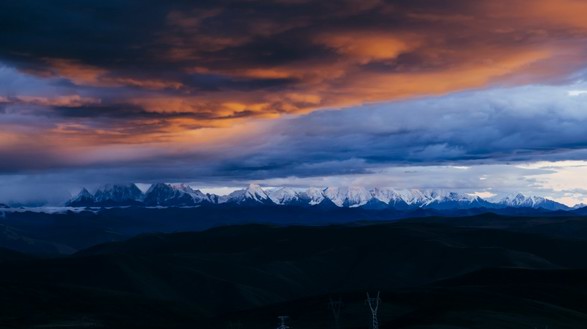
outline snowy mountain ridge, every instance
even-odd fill
[[[379,187],[369,189],[361,186],[351,186],[316,188],[302,188],[282,187],[266,189],[257,184],[251,184],[243,189],[237,190],[227,195],[220,195],[205,193],[186,184],[155,183],[144,193],[134,184],[113,184],[101,186],[92,194],[85,188],[67,202],[67,206],[81,206],[90,207],[130,205],[145,206],[194,206],[219,204],[250,205],[276,205],[305,206],[332,205],[343,208],[356,208],[360,207],[373,208],[418,209],[416,208],[435,209],[512,208],[524,208],[554,210],[569,210],[570,208],[552,200],[537,196],[526,196],[522,194],[511,195],[495,202],[488,201],[478,196],[444,190],[422,189],[398,189]]]

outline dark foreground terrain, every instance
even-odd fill
[[[0,328],[276,328],[278,315],[288,315],[291,328],[334,328],[334,318],[328,307],[329,300],[341,301],[340,328],[368,328],[370,319],[364,293],[381,291],[382,302],[380,316],[381,328],[587,328],[587,219],[579,217],[552,218],[542,217],[503,217],[495,215],[481,215],[472,217],[415,219],[386,223],[362,223],[328,226],[288,226],[250,225],[228,226],[201,232],[145,234],[128,240],[97,245],[66,256],[31,255],[0,249]]]

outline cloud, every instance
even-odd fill
[[[265,174],[277,176],[312,176],[315,171],[303,169],[312,164],[316,166],[322,163],[332,168],[331,173],[337,175],[336,162],[347,171],[361,171],[393,165],[401,166],[450,164],[459,165],[497,163],[572,160],[582,160],[586,154],[587,141],[583,128],[587,122],[587,114],[583,97],[569,97],[567,93],[568,86],[529,86],[462,93],[449,96],[402,102],[365,106],[343,111],[320,111],[304,116],[268,122],[259,129],[261,136],[267,136],[268,140],[247,154],[230,160],[229,168],[239,175],[249,172],[259,178],[265,178]],[[273,164],[272,170],[257,171],[255,163]]]
[[[92,166],[99,162],[124,167],[128,161],[150,161],[165,164],[169,156],[180,162],[182,167],[207,167],[201,175],[258,179],[273,177],[330,175],[344,173],[363,173],[373,168],[392,165],[421,165],[482,163],[525,162],[540,160],[571,160],[584,158],[587,142],[583,128],[587,120],[583,96],[569,97],[568,90],[583,87],[577,84],[570,86],[532,86],[486,90],[418,100],[364,106],[342,111],[319,111],[303,116],[278,119],[259,119],[243,124],[231,123],[223,127],[207,128],[196,124],[202,120],[219,120],[215,113],[193,113],[187,107],[177,111],[148,111],[142,106],[123,104],[89,104],[77,107],[54,106],[49,113],[43,109],[23,114],[24,108],[8,108],[3,115],[4,156],[13,160],[4,165],[4,170],[22,170],[30,166],[27,161],[17,162],[24,152],[34,154],[41,146],[43,152],[59,154],[47,159],[60,159],[63,166]],[[227,105],[226,120],[231,121],[230,116],[247,109],[237,104]],[[43,121],[28,119],[32,115],[47,118]],[[117,149],[125,150],[126,157],[119,157]],[[25,141],[18,138],[22,133],[31,136]],[[62,123],[62,118],[70,118],[74,122]]]
[[[586,50],[584,44],[587,28],[581,19],[587,12],[587,7],[576,1],[530,0],[475,2],[460,0],[439,6],[435,1],[344,1],[333,3],[321,1],[154,1],[148,6],[137,0],[88,1],[83,7],[64,0],[48,2],[25,0],[0,4],[0,20],[5,28],[0,33],[0,61],[42,80],[50,81],[53,89],[69,89],[71,94],[97,98],[108,104],[135,104],[150,112],[194,112],[191,125],[208,126],[226,125],[225,118],[276,117],[289,114],[307,113],[319,109],[355,106],[368,103],[442,94],[487,86],[543,82],[560,83],[583,66]],[[48,96],[35,94],[31,86],[21,85],[8,96]],[[239,109],[233,112],[228,104],[239,104]],[[63,124],[72,119],[65,116]]]
[[[4,164],[4,171],[33,169],[24,154],[34,155],[39,145],[46,154],[42,158],[53,159],[47,163],[47,171],[62,168],[97,168],[103,166],[125,168],[142,167],[134,174],[152,178],[158,170],[161,176],[188,180],[203,177],[210,181],[239,181],[291,177],[306,177],[365,174],[390,166],[418,166],[449,165],[459,169],[472,165],[585,159],[587,143],[583,128],[587,123],[584,96],[569,97],[567,90],[584,87],[576,84],[571,86],[531,86],[459,93],[454,95],[358,107],[341,111],[319,111],[304,116],[275,119],[256,119],[246,123],[235,123],[222,127],[211,128],[186,125],[192,112],[145,112],[141,106],[127,107],[96,105],[78,113],[78,108],[57,107],[52,110],[58,112],[41,123],[32,123],[15,112],[4,114],[4,118],[12,118],[12,124],[2,131],[13,136],[4,146],[2,156],[12,160]],[[62,124],[53,116],[76,118],[77,124]],[[24,128],[25,133],[36,137],[26,144],[17,138]],[[52,132],[43,135],[34,134],[35,130]],[[130,119],[144,124],[129,125]],[[36,161],[35,166],[43,166],[44,161]],[[123,136],[126,143],[117,143]]]
[[[403,167],[494,164],[582,159],[586,156],[584,84],[575,82],[584,78],[587,5],[575,0],[522,0],[470,1],[397,0],[347,1],[288,0],[152,1],[147,6],[140,0],[90,0],[81,5],[66,0],[21,0],[0,3],[0,154],[0,171],[6,174],[68,171],[78,179],[116,180],[126,176],[138,181],[204,179],[210,184],[238,184],[245,180],[347,176],[366,177],[391,166]]]
[[[333,49],[338,53],[347,56],[351,59],[357,60],[361,64],[366,64],[373,61],[393,60],[401,54],[407,52],[412,49],[416,48],[415,40],[418,36],[407,36],[401,37],[393,33],[386,34],[376,30],[374,31],[362,31],[338,32],[321,34],[315,37],[315,42],[322,45]]]
[[[69,95],[65,96],[59,96],[51,98],[46,97],[32,96],[17,96],[12,98],[4,97],[4,103],[9,104],[22,104],[39,106],[52,107],[57,107],[70,108],[81,107],[100,104],[101,101],[99,99],[87,97],[82,97],[78,95]]]

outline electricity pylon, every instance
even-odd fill
[[[278,318],[280,321],[280,323],[277,329],[289,329],[290,327],[285,324],[286,320],[290,317],[286,316],[278,316]]]
[[[228,325],[228,329],[241,329],[242,327],[242,325],[240,321],[238,322],[234,322],[230,321]]]
[[[328,306],[331,311],[334,318],[334,328],[336,329],[340,329],[340,316],[342,305],[343,304],[340,298],[335,301],[331,297]]]
[[[381,301],[380,296],[380,292],[377,292],[377,296],[373,298],[374,297],[370,297],[369,293],[367,291],[367,299],[366,301],[370,309],[372,317],[372,322],[371,329],[379,329],[378,314],[379,306]]]

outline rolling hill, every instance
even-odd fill
[[[202,328],[225,328],[229,323],[241,321],[244,328],[258,328],[275,321],[275,316],[286,311],[297,323],[296,328],[312,328],[329,318],[325,304],[330,296],[343,296],[349,306],[347,328],[364,327],[364,292],[382,290],[386,305],[381,319],[399,329],[442,324],[449,328],[490,328],[486,323],[512,328],[531,318],[534,324],[547,318],[552,323],[578,324],[586,319],[583,307],[577,301],[587,300],[587,276],[580,275],[587,266],[587,240],[491,228],[475,228],[427,222],[401,221],[387,224],[356,224],[316,227],[251,225],[223,227],[195,233],[146,234],[126,241],[97,245],[67,257],[6,262],[0,275],[0,307],[7,312],[0,313],[0,327],[57,327],[62,326],[124,328],[182,328],[188,326]]]

